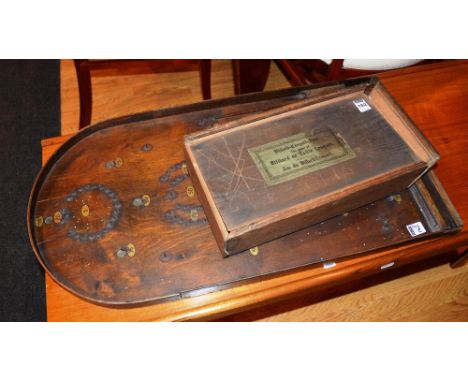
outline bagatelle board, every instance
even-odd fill
[[[32,191],[28,211],[28,227],[32,246],[39,261],[54,279],[65,288],[79,296],[94,303],[111,306],[131,306],[189,296],[227,287],[248,279],[262,277],[332,259],[355,255],[387,246],[456,231],[460,228],[461,222],[433,173],[427,174],[410,189],[228,258],[221,256],[186,168],[183,151],[183,136],[194,131],[308,98],[320,99],[338,88],[345,88],[354,81],[324,86],[288,89],[269,93],[249,95],[140,114],[108,121],[86,128],[70,139],[53,154],[38,176]],[[370,79],[361,79],[363,84]]]

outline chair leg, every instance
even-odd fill
[[[207,59],[202,59],[204,60],[200,60],[200,76],[202,95],[204,100],[211,99],[211,60]]]
[[[345,59],[333,59],[329,66],[329,67],[326,79],[328,81],[340,80],[341,78],[342,71],[344,60]]]
[[[277,66],[292,86],[302,86],[307,85],[307,81],[304,77],[294,66],[289,60],[285,59],[275,59],[274,61]]]
[[[253,92],[260,92],[264,90],[268,77],[271,63],[271,59],[234,59],[232,62],[234,85],[235,94],[241,94]]]
[[[79,130],[91,123],[92,97],[91,81],[90,70],[82,68],[82,64],[88,60],[82,59],[75,59],[74,62],[77,76],[79,93],[80,107],[80,111]]]
[[[450,263],[450,265],[452,268],[456,268],[461,266],[465,264],[467,262],[468,258],[468,249],[464,249],[466,250],[454,260]]]

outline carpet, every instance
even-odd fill
[[[41,168],[41,150],[40,141],[45,138],[60,135],[60,60],[0,60],[0,177],[1,181],[0,208],[0,321],[46,321],[46,315],[44,272],[35,257],[29,242],[26,224],[26,214],[29,195],[35,178]]]

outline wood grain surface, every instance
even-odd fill
[[[362,84],[348,87],[325,99],[293,103],[281,113],[275,112],[255,121],[226,128],[221,123],[214,128],[186,136],[185,143],[187,161],[192,178],[198,178],[195,184],[208,203],[203,203],[205,211],[209,209],[208,219],[223,253],[231,255],[351,210],[405,189],[433,164],[437,156],[433,151],[429,161],[419,157],[410,142],[419,149],[425,146],[417,141],[407,126],[403,126],[404,135],[397,126],[391,125],[393,120],[400,121],[395,114],[388,116],[381,109],[398,108],[385,94],[385,90],[377,83],[364,88]],[[363,100],[369,108],[366,112],[359,111],[355,104],[355,100]],[[292,143],[303,148],[289,149]],[[273,155],[272,144],[279,153]]]
[[[388,73],[383,76],[385,83],[397,100],[404,104],[405,109],[439,150],[442,155],[442,160],[436,171],[465,221],[467,214],[466,201],[463,197],[467,190],[460,161],[456,159],[465,153],[466,137],[461,127],[467,124],[464,109],[466,102],[466,90],[464,86],[468,70],[464,62],[447,65],[438,65],[417,70],[402,70],[399,75]],[[262,282],[260,289],[255,283],[235,288],[228,296],[221,292],[190,299],[183,304],[172,302],[163,306],[122,310],[108,309],[85,303],[64,290],[47,277],[48,310],[49,320],[143,320],[204,318],[263,304],[292,295],[296,292],[306,293],[305,285],[310,286],[317,285],[305,270],[295,275]],[[466,319],[466,311],[460,303],[464,299],[457,297],[466,293],[466,267],[453,272],[445,265],[437,265],[435,269],[427,270],[396,280],[391,289],[386,293],[403,302],[393,310],[389,307],[379,319],[429,320],[433,319],[442,320]],[[464,243],[435,240],[428,245],[405,248],[405,254],[413,261],[444,252]],[[328,318],[315,313],[308,308],[296,306],[287,320],[323,320]],[[378,300],[381,290],[374,286],[370,286],[349,296],[349,301],[361,301],[369,295]],[[416,280],[424,280],[424,290],[433,297],[431,305],[418,304],[417,294],[421,289],[411,287]],[[346,311],[338,309],[344,302],[332,299],[328,302],[337,309],[331,319],[341,320],[346,319]],[[434,278],[434,272],[454,288],[438,290],[439,280]],[[44,156],[49,155],[56,147],[53,140],[44,146]],[[73,123],[64,123],[65,131],[74,131]],[[380,261],[387,261],[387,253],[378,255]],[[430,104],[433,100],[439,103],[439,109]],[[66,102],[73,103],[73,96],[69,95]],[[396,310],[404,312],[406,308],[407,315],[396,314]],[[272,314],[278,313],[271,306],[268,311]],[[365,310],[362,316],[355,318],[366,320]],[[269,319],[282,319],[281,314]],[[70,81],[65,85],[72,89],[73,85]],[[407,305],[408,301],[415,305],[414,309]],[[66,107],[63,121],[67,121]],[[409,294],[409,300],[400,298]],[[198,77],[193,85],[198,87]],[[111,94],[119,94],[115,88]],[[305,299],[305,305],[312,300]],[[459,282],[450,281],[455,277]],[[226,69],[226,79],[230,75]],[[151,104],[147,104],[146,108],[152,108]],[[440,291],[431,294],[431,290]],[[128,110],[133,113],[139,110]],[[376,319],[370,315],[368,319]],[[154,85],[148,84],[149,89]]]
[[[260,111],[290,102],[293,106],[298,95],[314,99],[317,92],[322,93],[326,87],[309,87],[305,89],[290,89],[286,92],[263,93],[261,97],[272,97],[257,101],[260,95],[234,97],[216,102],[202,103],[150,113],[142,113],[89,127],[64,143],[45,165],[37,180],[31,195],[28,219],[31,241],[40,262],[63,287],[90,301],[111,306],[127,306],[187,297],[226,288],[242,281],[291,270],[298,267],[370,251],[413,240],[405,226],[419,221],[425,229],[418,238],[455,231],[459,225],[446,210],[439,184],[432,181],[429,175],[410,189],[389,196],[388,188],[380,194],[384,198],[373,203],[322,222],[261,245],[230,259],[221,259],[204,215],[183,160],[182,145],[184,133],[203,130],[207,125],[244,115],[250,110]],[[371,196],[378,197],[378,190],[385,182],[365,191]],[[426,199],[419,189],[426,190]],[[339,86],[347,88],[348,82]]]

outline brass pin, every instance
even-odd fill
[[[121,167],[123,165],[123,161],[122,158],[119,157],[114,160],[115,167]]]
[[[84,204],[81,209],[81,212],[82,216],[86,217],[89,216],[90,212],[90,210],[88,206],[89,205]]]
[[[146,194],[141,197],[141,198],[143,202],[144,207],[149,205],[151,200],[149,195]]]
[[[256,256],[258,255],[259,251],[259,250],[258,246],[251,248],[249,251],[251,255]]]
[[[396,194],[398,195],[394,195],[394,199],[397,203],[401,203],[402,199],[400,194]]]
[[[190,217],[192,221],[197,221],[198,219],[198,211],[196,209],[192,209],[190,212]]]
[[[43,225],[44,221],[43,217],[41,216],[39,216],[35,218],[35,223],[36,227],[41,227]]]
[[[60,211],[58,211],[54,213],[53,218],[54,222],[57,224],[61,223],[62,219],[62,213],[61,215]]]
[[[193,186],[188,186],[186,191],[188,196],[191,198],[194,197],[195,193],[195,190]]]
[[[182,170],[185,175],[189,175],[187,165],[184,163],[182,166]]]
[[[129,243],[127,246],[127,253],[129,257],[132,257],[136,255],[136,249],[134,245],[135,244]]]

